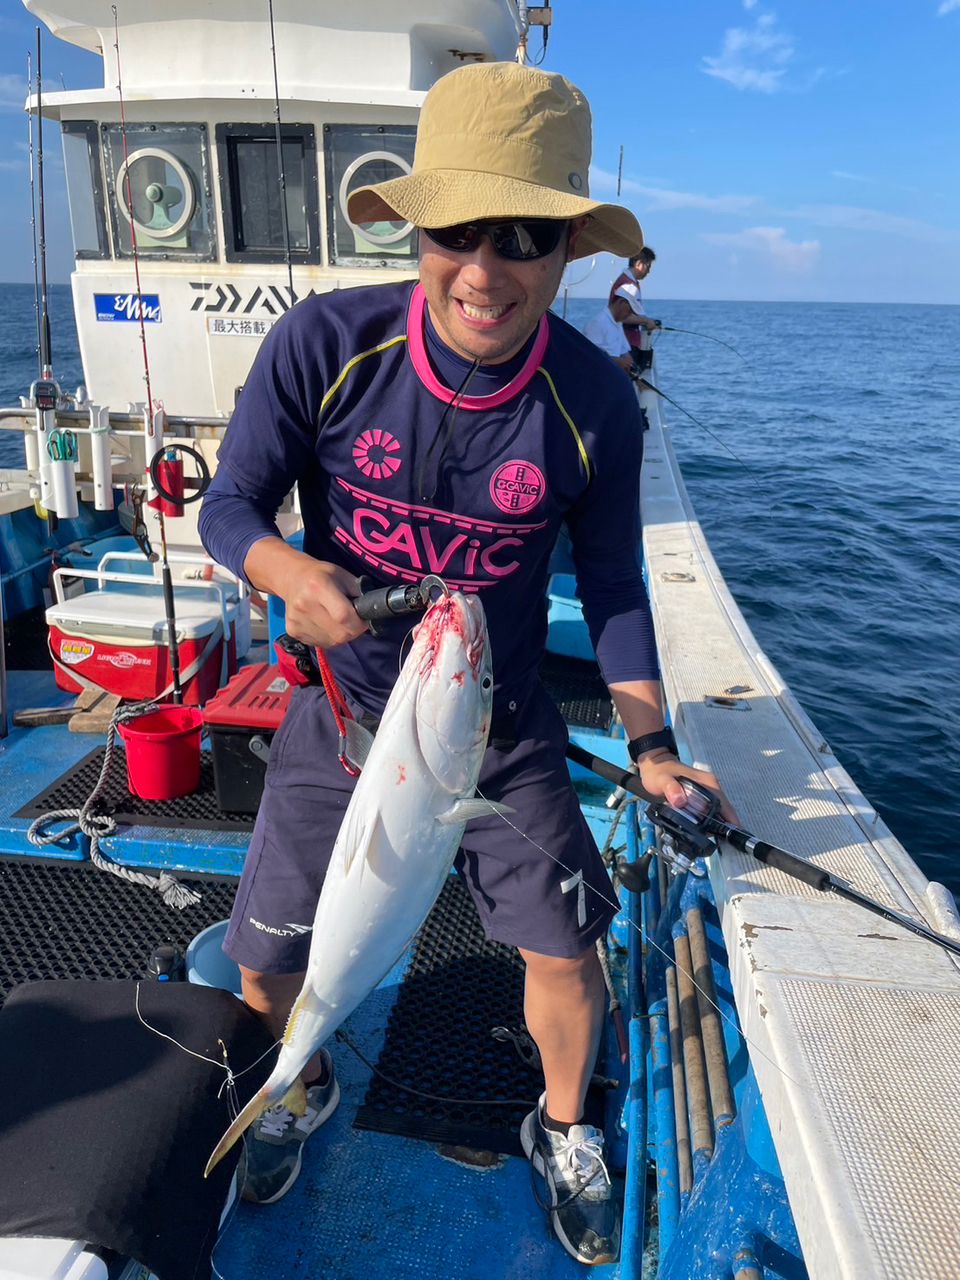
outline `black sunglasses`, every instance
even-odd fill
[[[545,219],[519,219],[515,220],[483,220],[458,224],[454,226],[435,229],[424,228],[425,235],[441,247],[455,253],[471,253],[476,249],[484,235],[488,236],[495,251],[502,258],[512,261],[531,261],[547,256],[556,250],[569,226],[567,220]]]

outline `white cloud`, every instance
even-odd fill
[[[779,266],[790,272],[801,273],[811,269],[819,257],[821,245],[817,240],[797,242],[788,240],[785,228],[758,226],[734,233],[702,233],[701,238],[707,243],[764,254]]]
[[[820,227],[866,232],[874,232],[891,237],[899,237],[929,243],[945,243],[957,241],[957,233],[918,220],[864,207],[826,204],[810,204],[780,211],[780,216],[797,218]]]
[[[842,170],[832,170],[831,176],[841,179],[858,183],[869,184],[876,184],[876,179],[869,177]]]
[[[775,14],[761,14],[752,29],[736,27],[726,29],[721,53],[715,57],[703,56],[704,73],[730,83],[737,89],[773,93],[784,88],[783,79],[795,52],[792,37],[777,29]]]
[[[621,186],[621,195],[638,197],[648,211],[695,209],[710,212],[733,214],[745,213],[753,209],[759,202],[757,196],[743,195],[728,195],[710,196],[697,193],[679,191],[664,187],[646,185],[630,179],[623,179]],[[617,176],[591,166],[590,175],[592,192],[616,192]]]
[[[937,12],[938,16],[943,16],[955,10],[960,9],[960,0],[943,0],[939,6]]]
[[[743,6],[745,10],[751,10],[755,8],[759,0],[743,0]]]
[[[6,73],[8,74],[0,74],[0,110],[22,110],[27,96],[27,85],[25,77],[19,75]]]

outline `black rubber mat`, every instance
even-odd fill
[[[235,881],[180,878],[182,883],[202,893],[201,901],[180,911],[165,905],[157,892],[83,865],[49,864],[0,860],[0,1002],[19,983],[43,979],[128,979],[144,976],[150,957],[158,945],[172,945],[184,952],[189,941],[205,927],[229,916],[235,892]]]
[[[115,753],[111,772],[99,802],[99,810],[110,814],[122,823],[145,826],[170,826],[228,831],[251,831],[257,815],[221,812],[217,803],[211,753],[201,751],[201,777],[199,789],[191,795],[168,801],[147,801],[131,795],[127,788],[125,753],[119,748]],[[101,747],[94,750],[13,815],[20,818],[35,818],[56,808],[81,808],[95,787],[102,767],[105,749]]]
[[[450,877],[417,939],[411,963],[388,1021],[385,1042],[376,1067],[387,1078],[452,1102],[432,1101],[412,1094],[374,1073],[354,1126],[457,1146],[520,1155],[519,1124],[543,1090],[542,1076],[523,1061],[512,1044],[494,1039],[492,1029],[501,1025],[517,1033],[522,1027],[524,965],[515,949],[487,941],[469,893],[458,877]]]
[[[540,677],[546,689],[569,725],[596,729],[605,733],[612,722],[613,708],[611,699],[597,667],[593,662],[546,653],[540,668]]]

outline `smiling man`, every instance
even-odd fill
[[[523,1125],[523,1145],[545,1184],[554,1229],[568,1252],[586,1264],[607,1262],[617,1255],[618,1220],[600,1132],[583,1121],[584,1100],[600,1038],[606,993],[595,947],[616,909],[613,891],[572,789],[565,762],[566,726],[537,679],[547,631],[545,591],[550,556],[562,525],[569,529],[585,617],[647,790],[682,804],[682,774],[716,787],[715,778],[682,765],[664,725],[652,625],[638,564],[638,486],[643,434],[632,384],[591,343],[548,311],[567,261],[604,250],[628,256],[643,242],[632,213],[588,198],[591,116],[581,92],[560,76],[507,63],[465,66],[437,82],[423,104],[412,174],[352,193],[348,208],[354,222],[401,221],[421,228],[419,281],[329,293],[297,305],[270,333],[242,392],[201,517],[201,533],[212,556],[286,602],[286,630],[308,644],[322,647],[355,715],[379,716],[395,679],[408,624],[398,620],[371,636],[352,606],[361,572],[386,585],[440,573],[451,588],[480,593],[488,619],[495,675],[494,723],[480,784],[482,795],[513,807],[512,826],[494,815],[469,825],[457,862],[490,938],[519,947],[526,965],[525,1017],[543,1060],[546,1093]],[[337,761],[337,731],[322,688],[299,688],[273,745],[263,798],[225,948],[241,967],[245,1000],[279,1032],[302,981],[314,909],[352,783]],[[265,1114],[248,1143],[244,1197],[265,1202],[280,1198],[298,1175],[302,1142],[334,1110],[339,1096],[329,1055],[323,1050],[306,1074],[310,1119],[298,1121],[281,1107]],[[274,521],[276,508],[297,483],[305,528],[302,553],[280,540]]]

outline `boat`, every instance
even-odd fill
[[[283,618],[203,556],[192,504],[260,340],[280,315],[308,293],[412,275],[412,229],[390,223],[361,233],[345,216],[350,189],[409,169],[418,107],[432,80],[465,60],[520,57],[553,11],[503,0],[377,0],[349,12],[324,0],[219,7],[129,0],[114,14],[102,0],[24,0],[54,35],[105,56],[104,89],[34,95],[32,109],[61,122],[76,255],[72,286],[87,388],[67,396],[44,368],[23,404],[0,411],[0,427],[24,434],[27,466],[3,471],[0,558],[9,669],[4,676],[0,841],[3,1124],[4,1186],[29,1189],[75,1159],[94,1180],[90,1122],[74,1124],[62,1084],[82,1068],[85,1041],[66,1016],[46,1020],[33,1051],[15,1031],[34,982],[60,1001],[67,983],[105,1011],[110,1048],[99,1065],[109,1108],[145,1080],[114,1047],[151,1036],[165,999],[224,1015],[219,995],[239,988],[218,946],[251,829],[256,787],[287,683],[271,661]],[[768,862],[634,800],[623,735],[598,675],[568,565],[558,557],[550,583],[548,652],[541,676],[568,720],[581,807],[614,872],[621,907],[607,940],[611,989],[623,1026],[609,1025],[591,1104],[603,1122],[624,1210],[620,1259],[596,1271],[615,1280],[944,1278],[960,1275],[956,1099],[960,1086],[960,976],[953,951],[896,923],[899,916],[957,946],[960,920],[951,894],[925,877],[853,782],[754,639],[715,562],[682,481],[652,367],[637,390],[649,423],[642,480],[643,553],[670,718],[684,758],[716,769],[745,829],[788,854]],[[334,1049],[344,1102],[307,1148],[299,1182],[278,1206],[249,1207],[224,1186],[207,1245],[206,1273],[219,1277],[292,1276],[557,1280],[580,1273],[552,1236],[517,1145],[516,1123],[540,1090],[520,1007],[518,961],[481,937],[454,876],[410,951],[348,1022]],[[184,707],[228,707],[208,721],[198,789],[186,797],[136,797],[127,789],[144,737],[115,741],[117,700],[170,694],[172,629],[182,632]],[[146,1280],[148,1258],[87,1236],[59,1233],[44,1202],[29,1229],[0,1225],[0,1277]],[[119,1170],[136,1213],[165,1201],[175,1165],[157,1163],[159,1088],[124,1122],[92,1130],[101,1165],[126,1127],[146,1158],[145,1185]],[[63,1157],[14,1168],[6,1141],[51,1120]],[[177,1214],[150,1223],[170,1256],[192,1220],[182,1189]],[[114,674],[106,714],[83,671],[96,652]],[[163,544],[175,604],[169,619],[161,563],[144,554]],[[871,913],[834,887],[852,886],[890,918]],[[144,398],[143,333],[149,349],[151,392]],[[72,831],[43,818],[73,808]],[[294,538],[299,520],[292,500],[282,516]],[[133,213],[118,196],[129,179]],[[801,858],[806,882],[786,872]]]

